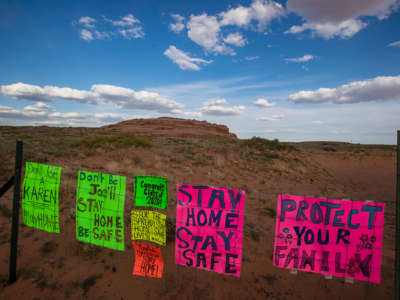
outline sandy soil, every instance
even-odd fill
[[[142,120],[133,120],[100,128],[0,127],[0,186],[13,174],[15,139],[24,140],[24,160],[63,166],[60,200],[60,234],[50,234],[23,225],[20,219],[17,283],[7,286],[10,239],[12,192],[8,193],[0,199],[0,299],[231,299],[394,299],[395,195],[395,147],[379,145],[358,145],[324,142],[284,144],[253,140],[240,140],[224,126],[195,121],[166,118]],[[303,272],[293,275],[287,270],[276,268],[272,265],[276,203],[279,192],[299,195],[322,196],[335,199],[370,200],[386,203],[381,278],[381,285],[359,281],[346,284],[342,278],[325,279],[322,275]],[[246,189],[246,196],[243,247],[242,276],[238,278],[180,266],[174,264],[174,229],[176,209],[176,187],[178,183],[197,184]],[[127,176],[127,193],[125,203],[125,252],[120,252],[77,242],[75,236],[75,205],[77,173],[81,169]],[[162,252],[165,264],[163,279],[144,278],[131,275],[134,261],[134,253],[131,245],[129,212],[132,208],[132,194],[133,176],[140,174],[148,174],[168,177],[169,185],[168,231],[170,239]],[[143,147],[143,143],[130,144],[118,144],[113,140],[86,140],[94,136],[116,136],[144,138],[152,142],[152,147]]]

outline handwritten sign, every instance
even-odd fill
[[[48,165],[30,162],[26,162],[25,175],[22,190],[22,208],[24,224],[33,227],[49,232],[56,233],[60,233],[59,220],[59,189],[62,167]]]
[[[135,256],[135,262],[133,271],[133,275],[145,276],[150,277],[162,278],[163,269],[164,265],[162,257],[160,248],[136,242],[132,242],[134,248]]]
[[[76,209],[76,235],[78,240],[109,248],[124,251],[124,221],[123,217],[126,185],[126,178],[122,176],[93,172],[79,171],[78,176],[77,198]]]
[[[235,276],[240,277],[242,252],[243,218],[244,209],[245,191],[241,190],[202,186],[178,184],[177,188],[178,192],[177,198],[178,202],[177,210],[175,258],[176,264],[179,264]]]
[[[152,176],[135,176],[134,200],[135,206],[149,206],[158,208],[163,209],[167,209],[168,203],[168,191],[167,178],[158,177]]]
[[[166,219],[166,215],[154,211],[140,210],[133,210],[131,213],[132,239],[133,240],[145,240],[153,242],[163,246],[165,246],[166,242],[166,225],[165,223]]]
[[[277,213],[275,237],[274,257],[273,262],[275,266],[279,267],[332,275],[379,283],[380,277],[384,212],[385,205],[381,203],[360,202],[344,200],[335,200],[297,196],[279,195]]]

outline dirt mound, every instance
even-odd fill
[[[235,134],[229,132],[229,128],[225,125],[213,124],[206,121],[202,121],[165,117],[159,117],[161,118],[147,119],[134,119],[121,122],[116,124],[104,126],[101,128],[114,133],[127,133],[142,136],[155,136],[178,137],[214,136],[232,138],[237,138]]]

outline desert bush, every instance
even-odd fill
[[[276,150],[280,151],[285,150],[291,151],[292,150],[296,150],[296,148],[292,145],[290,145],[286,143],[280,142],[278,139],[270,140],[258,137],[253,137],[250,139],[246,139],[242,140],[242,143],[247,147],[255,149],[259,151],[272,150]]]

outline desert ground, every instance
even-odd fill
[[[12,188],[0,200],[0,299],[250,299],[352,299],[394,299],[395,198],[396,176],[396,147],[389,145],[366,145],[332,142],[285,143],[258,138],[238,139],[226,126],[197,121],[169,118],[131,120],[98,128],[18,127],[0,126],[0,186],[13,175],[15,140],[24,141],[24,160],[62,166],[60,193],[60,234],[52,234],[23,225],[21,212],[18,245],[17,282],[7,286],[11,230]],[[293,275],[288,270],[274,267],[272,262],[277,198],[279,194],[322,196],[333,199],[369,200],[386,203],[381,275],[381,284],[359,281],[346,283],[343,278],[334,277],[330,280],[319,274],[303,272]],[[176,186],[180,183],[245,189],[246,193],[244,224],[242,269],[239,278],[174,264],[176,200]],[[75,209],[77,176],[78,170],[84,170],[123,175],[127,177],[127,192],[125,202],[125,252],[117,251],[78,242],[75,237]],[[169,182],[169,206],[167,212],[167,245],[161,249],[165,265],[162,279],[147,278],[132,275],[134,256],[130,235],[130,212],[132,208],[132,190],[134,176],[143,174],[167,177]]]

